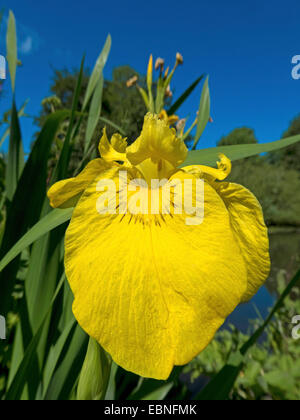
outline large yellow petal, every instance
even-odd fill
[[[84,190],[98,175],[107,170],[111,168],[112,165],[107,163],[102,159],[95,159],[90,162],[87,165],[84,169],[78,176],[64,180],[58,182],[52,185],[47,194],[50,201],[50,205],[55,208],[66,208],[73,207],[77,202],[80,196]]]
[[[65,265],[66,273],[75,297],[73,309],[76,318],[84,330],[101,344],[119,366],[142,376],[166,380],[174,365],[182,365],[188,362],[208,345],[216,331],[239,303],[246,290],[246,270],[244,261],[233,235],[228,212],[222,199],[209,184],[205,182],[205,216],[202,224],[195,226],[187,226],[184,215],[164,215],[148,216],[125,214],[101,215],[95,210],[100,194],[97,190],[98,178],[86,189],[74,211],[72,219],[66,234],[66,243]],[[178,176],[186,177],[183,171]]]
[[[156,162],[160,161],[162,159],[168,161],[175,167],[177,167],[185,161],[188,151],[183,141],[176,137],[176,130],[168,127],[170,126],[164,121],[159,119],[158,116],[148,113],[145,117],[143,128],[140,136],[132,145],[127,148],[127,158],[134,166],[149,158]]]
[[[262,209],[258,201],[252,193],[241,185],[231,183],[223,182],[221,183],[215,183],[216,189],[223,200],[229,212],[231,224],[234,234],[240,248],[246,264],[248,276],[248,283],[247,290],[243,297],[242,301],[248,301],[258,290],[263,284],[269,275],[270,267],[269,245],[268,232],[264,220]]]

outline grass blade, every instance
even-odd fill
[[[201,97],[198,114],[198,121],[197,126],[196,133],[193,146],[193,150],[196,149],[197,145],[202,134],[207,124],[210,117],[210,100],[209,81],[209,77],[207,77],[204,84],[202,92]]]
[[[126,133],[125,132],[120,126],[108,119],[103,117],[99,117],[99,120],[103,122],[108,125],[109,125],[115,129],[121,134],[124,136],[126,136]]]
[[[182,166],[197,165],[197,164],[206,165],[215,165],[217,160],[220,153],[224,153],[227,157],[233,161],[268,152],[280,149],[291,145],[296,143],[300,141],[300,135],[297,135],[289,137],[283,139],[272,142],[266,143],[252,144],[242,145],[224,146],[192,151],[189,152],[186,160]]]
[[[15,17],[12,11],[10,9],[9,14],[7,32],[6,38],[7,56],[7,61],[8,63],[11,80],[12,91],[14,92],[15,90],[16,69],[17,67],[17,43],[16,26]]]
[[[67,341],[75,325],[75,318],[73,318],[65,328],[54,346],[51,349],[44,368],[43,389],[44,389],[43,394],[43,398],[45,398],[53,374],[56,369],[60,356]]]
[[[49,153],[57,131],[60,125],[69,115],[69,111],[63,110],[52,114],[47,120],[33,147],[32,151],[26,163],[17,187],[12,203],[9,208],[8,217],[8,221],[3,242],[6,245],[1,248],[1,256],[3,256],[27,230],[31,226],[36,223],[39,218],[46,193],[46,184],[48,173],[47,165]],[[30,206],[23,206],[22,204],[27,202],[29,196],[31,197]]]
[[[152,398],[155,399],[161,399],[165,398],[168,393],[177,381],[183,369],[183,366],[176,366],[173,370],[169,378],[165,381],[146,378],[140,378],[138,385],[126,399],[131,400],[148,400]]]
[[[88,342],[88,337],[78,325],[77,325],[73,336],[63,356],[61,356],[62,360],[60,365],[57,369],[52,379],[46,394],[45,400],[65,400],[69,399],[70,394],[78,378],[86,353]]]
[[[11,249],[4,257],[0,262],[0,272],[18,255],[25,249],[30,245],[52,230],[66,222],[72,217],[73,208],[68,209],[55,209],[50,212],[27,232]]]
[[[97,60],[91,76],[88,85],[83,104],[82,109],[83,112],[85,110],[92,95],[103,72],[104,67],[106,63],[110,52],[111,46],[111,37],[112,36],[108,35],[104,46]]]
[[[31,341],[30,345],[26,349],[24,357],[19,367],[5,396],[5,400],[19,400],[25,385],[30,375],[32,366],[36,358],[36,350],[40,340],[47,317],[52,307],[52,305],[57,297],[63,285],[65,277],[63,277],[58,285],[51,302],[51,304],[37,332]]]
[[[83,57],[77,82],[73,98],[72,107],[69,124],[68,123],[68,128],[61,153],[55,169],[53,173],[51,178],[50,185],[59,180],[66,178],[67,174],[69,161],[71,154],[72,147],[71,146],[71,138],[73,131],[76,113],[79,101],[83,75],[84,65],[84,57]]]
[[[7,198],[11,201],[13,197],[17,187],[18,182],[22,172],[24,165],[24,154],[22,142],[21,138],[21,134],[18,116],[14,98],[13,100],[11,113],[10,130],[10,137],[8,154],[6,172],[6,194]]]
[[[174,385],[172,382],[164,385],[158,389],[150,393],[141,399],[144,400],[152,400],[159,401],[164,400],[167,395]]]
[[[69,111],[59,111],[48,118],[39,136],[34,145],[31,153],[26,163],[12,201],[8,209],[4,235],[0,252],[0,258],[2,259],[16,243],[28,230],[32,226],[39,220],[43,203],[45,201],[48,172],[47,162],[51,146],[61,122],[69,115]],[[1,290],[0,299],[0,314],[6,315],[10,305],[10,301],[9,297],[14,286],[16,275],[19,267],[18,258],[1,272],[0,277]],[[30,197],[30,205],[23,205],[28,202],[28,197]]]
[[[98,123],[101,112],[102,104],[102,100],[103,86],[104,82],[103,75],[101,74],[96,86],[93,96],[89,113],[86,132],[85,141],[85,154],[90,146],[91,141],[96,128]]]
[[[8,136],[10,132],[10,127],[8,127],[3,134],[0,140],[0,148]],[[19,117],[25,116],[25,111],[24,113],[27,103],[28,105],[29,100],[26,100],[21,108],[18,113],[18,117],[21,118]]]

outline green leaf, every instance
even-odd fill
[[[1,258],[6,253],[27,230],[31,226],[36,223],[40,216],[42,206],[45,199],[46,191],[46,184],[48,173],[48,158],[51,146],[57,131],[61,123],[68,117],[70,112],[66,110],[62,110],[50,115],[47,119],[37,139],[27,160],[16,190],[13,200],[9,208],[8,216],[8,220],[3,241],[3,245],[1,249]],[[30,195],[30,205],[24,205],[27,201]]]
[[[8,209],[4,238],[2,242],[0,259],[2,259],[9,251],[28,230],[33,225],[39,220],[43,203],[45,201],[48,172],[48,157],[51,146],[57,131],[62,121],[69,115],[69,111],[62,110],[55,113],[48,117],[33,147],[24,169],[15,194],[13,200]],[[20,267],[20,254],[14,260],[3,269],[0,273],[1,294],[0,295],[0,313],[5,314],[9,312],[13,302],[11,296],[16,280],[18,271]],[[13,356],[11,372],[15,372],[21,362],[24,350],[27,346],[32,337],[32,332],[28,321],[22,316],[22,325],[21,332],[15,341],[13,347]],[[30,197],[30,205],[28,205],[28,197]],[[26,307],[22,300],[22,306]],[[24,336],[26,340],[23,344]],[[14,375],[10,375],[11,380]]]
[[[108,35],[104,46],[97,60],[91,76],[88,85],[83,104],[82,109],[82,111],[84,111],[94,91],[103,72],[104,67],[106,63],[110,52],[111,46],[111,37],[112,36]]]
[[[210,100],[209,81],[209,77],[207,77],[204,84],[202,92],[201,97],[198,114],[198,120],[195,138],[194,140],[193,149],[196,149],[199,140],[207,124],[210,117]]]
[[[25,292],[29,322],[33,333],[36,332],[41,320],[45,314],[45,310],[48,306],[57,283],[63,269],[63,256],[62,252],[65,226],[57,227],[56,229],[52,229],[58,222],[52,220],[51,231],[35,242],[31,250],[28,268],[25,280]],[[84,57],[81,63],[80,71],[74,95],[70,119],[68,124],[68,128],[61,153],[55,170],[51,178],[53,182],[66,176],[72,149],[72,144],[71,139],[74,131],[73,128],[80,95],[84,64]],[[48,333],[51,325],[50,315],[44,327],[44,330],[37,351],[38,360],[41,365],[49,349]],[[46,216],[52,212],[46,195],[41,215]],[[57,324],[51,327],[57,331]],[[43,224],[42,230],[48,229]],[[67,220],[71,217],[68,215]],[[36,232],[37,236],[40,232]],[[59,217],[62,214],[58,213]]]
[[[219,155],[221,153],[225,154],[231,161],[237,160],[276,150],[289,146],[300,141],[300,135],[297,135],[289,137],[283,139],[272,142],[266,143],[252,144],[244,145],[222,146],[218,147],[199,150],[191,151],[189,152],[186,160],[182,166],[197,165],[199,164],[204,165],[215,165]]]
[[[63,270],[63,256],[62,251],[65,226],[61,226],[61,228],[57,228],[49,232],[37,241],[35,241],[31,249],[29,261],[25,281],[25,294],[28,311],[28,318],[32,332],[35,334],[48,306],[58,281]],[[44,359],[44,355],[47,345],[47,338],[50,319],[45,324],[43,333],[38,350],[38,354],[40,365]]]
[[[269,315],[263,324],[250,338],[241,348],[239,352],[231,357],[228,364],[225,365],[221,370],[195,398],[197,400],[225,400],[229,398],[229,394],[233,387],[236,380],[244,365],[240,356],[245,356],[248,351],[257,341],[271,321],[273,317],[283,305],[284,301],[298,282],[300,278],[300,269],[290,282],[279,298]]]
[[[100,116],[99,119],[99,121],[103,122],[105,124],[109,125],[113,128],[117,130],[118,132],[124,136],[126,136],[126,132],[120,126],[114,122],[104,117]],[[89,116],[88,115],[87,113],[80,112],[76,112],[76,115],[82,118],[85,116]]]
[[[22,361],[24,356],[24,349],[23,345],[22,328],[21,321],[17,323],[13,345],[12,354],[10,362],[10,366],[7,385],[7,388],[9,388]]]
[[[69,337],[76,323],[75,318],[73,318],[64,329],[61,334],[56,343],[50,350],[49,355],[45,364],[43,371],[43,397],[45,397],[54,372],[57,367],[59,359]]]
[[[168,393],[174,385],[174,383],[178,382],[179,377],[183,369],[183,366],[176,366],[173,370],[170,376],[167,381],[158,380],[146,378],[141,378],[141,379],[138,385],[132,392],[127,399],[130,400],[139,400],[160,399],[164,399]]]
[[[138,86],[138,89],[142,98],[144,101],[146,108],[149,109],[149,101],[148,96],[145,90],[142,88]]]
[[[99,117],[99,120],[109,125],[115,129],[121,134],[124,136],[126,136],[126,133],[120,126],[108,119],[103,117]]]
[[[13,380],[11,385],[5,396],[5,400],[19,400],[21,396],[23,390],[28,378],[28,375],[31,373],[32,367],[36,359],[36,353],[35,351],[38,345],[41,336],[43,331],[43,324],[42,324],[27,349],[19,368],[16,373]]]
[[[63,246],[63,241],[65,230],[65,226],[52,230],[53,224],[47,234],[35,242],[31,250],[28,269],[25,280],[25,292],[28,311],[28,316],[31,328],[34,334],[36,332],[41,320],[45,314],[45,310],[48,306],[63,268],[63,255],[61,251]],[[71,114],[67,132],[59,159],[55,170],[52,176],[52,182],[66,176],[72,148],[71,138],[73,133],[73,127],[80,94],[84,63],[84,59],[82,59],[80,71],[73,99]],[[41,337],[37,352],[38,360],[41,365],[49,348],[48,333],[51,323],[49,318],[44,327],[43,335]],[[52,213],[49,204],[48,199],[45,195],[42,216],[45,216]],[[57,330],[57,324],[52,328]],[[52,223],[56,224],[55,219]],[[43,225],[43,231],[46,225]]]
[[[85,140],[85,154],[90,146],[91,141],[96,128],[98,123],[101,112],[102,104],[102,99],[103,87],[104,81],[102,73],[101,73],[94,92],[89,112]]]
[[[52,230],[53,225],[50,225],[51,231],[35,242],[31,250],[29,262],[25,280],[25,294],[28,311],[28,319],[33,335],[37,330],[39,325],[45,314],[45,310],[48,306],[57,283],[63,269],[63,239],[65,231],[65,225]],[[80,71],[74,95],[70,119],[68,123],[68,128],[61,153],[55,170],[51,178],[53,182],[63,177],[67,174],[68,165],[71,154],[72,146],[71,139],[74,131],[73,128],[75,120],[76,111],[78,104],[81,87],[84,63],[84,59],[82,59]],[[58,328],[57,324],[52,325],[52,320],[56,311],[61,309],[53,308],[53,315],[51,312],[44,326],[37,350],[38,361],[40,365],[44,362],[45,356],[50,349],[49,332],[54,333]],[[44,195],[44,203],[41,215],[45,217],[51,210],[49,205],[48,198]],[[36,384],[33,383],[31,387],[31,393],[36,392]],[[35,232],[40,235],[41,232]],[[43,228],[47,229],[44,224]],[[55,219],[53,222],[56,225]]]
[[[83,75],[84,65],[84,57],[82,58],[80,70],[73,98],[70,119],[68,126],[68,128],[61,153],[55,169],[53,173],[51,178],[50,185],[59,180],[66,178],[68,170],[69,161],[71,156],[72,148],[71,142],[75,120],[76,113],[79,101]]]
[[[159,401],[164,400],[164,399],[170,391],[172,388],[174,384],[172,382],[166,384],[152,392],[149,393],[149,394],[142,398],[142,400],[154,400]]]
[[[117,363],[112,362],[111,371],[108,386],[105,398],[105,400],[115,400],[116,392],[116,375],[119,367],[115,364]]]
[[[45,400],[53,380],[57,370],[59,370],[60,364],[68,351],[69,353],[69,347],[78,329],[76,321],[72,312],[72,306],[74,298],[68,283],[66,280],[64,284],[63,296],[52,309],[52,335],[51,332],[51,328],[48,340],[50,343],[49,350],[46,354],[47,359],[44,365],[43,372],[44,374],[42,391],[40,397]],[[66,278],[65,273],[62,275]]]
[[[18,116],[19,118],[23,116],[25,116],[25,112],[24,112],[27,105],[29,101],[28,98],[24,103],[20,110],[19,109]],[[10,132],[10,127],[8,127],[5,131],[0,140],[0,148],[8,136]]]
[[[288,390],[293,391],[297,385],[296,386],[295,380],[292,375],[288,372],[285,372],[281,370],[278,369],[273,371],[265,373],[264,375],[264,379],[267,383],[270,386],[276,390],[282,391],[285,392]]]
[[[8,25],[6,37],[7,57],[7,61],[8,63],[11,80],[12,91],[14,92],[15,90],[15,83],[17,63],[17,45],[16,26],[15,17],[12,11],[10,9],[8,21]]]
[[[65,352],[61,356],[60,364],[55,373],[52,379],[44,399],[47,400],[65,400],[69,399],[72,390],[78,378],[85,356],[88,343],[88,337],[78,325],[77,325],[71,340]]]
[[[237,378],[243,366],[244,365],[235,366],[225,365],[217,375],[215,378],[213,378],[200,394],[193,399],[198,400],[207,401],[211,400],[216,401],[227,400],[231,390],[232,389]]]
[[[58,285],[56,290],[54,294],[49,308],[46,315],[41,323],[39,328],[36,334],[35,334],[25,352],[24,357],[16,373],[8,390],[5,395],[5,400],[19,400],[25,385],[31,373],[32,367],[35,361],[36,357],[36,350],[40,340],[47,317],[63,285],[64,281],[64,276],[61,281]]]
[[[202,75],[192,83],[186,90],[176,101],[170,108],[167,112],[169,114],[167,115],[172,115],[176,113],[176,112],[185,101],[191,94],[198,85],[202,79],[203,79],[204,75]]]
[[[57,209],[53,210],[49,213],[28,231],[11,249],[4,257],[0,262],[0,272],[18,255],[25,249],[34,242],[50,231],[64,223],[70,219],[72,215],[73,208],[68,209]]]
[[[24,165],[24,154],[22,142],[19,122],[18,115],[14,98],[13,101],[11,113],[10,130],[10,136],[8,156],[7,160],[6,175],[6,194],[7,198],[11,201],[16,190],[18,182],[22,172]]]

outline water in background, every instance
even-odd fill
[[[289,281],[300,267],[300,231],[283,232],[277,233],[270,233],[270,249],[272,264],[270,276],[266,283],[249,303],[240,305],[231,315],[226,321],[225,326],[226,327],[230,324],[234,325],[240,330],[246,333],[250,325],[249,324],[249,320],[258,318],[259,315],[265,319],[269,312],[269,308],[273,306],[278,297],[276,290],[276,276],[280,270],[285,270],[287,279]]]

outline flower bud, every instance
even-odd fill
[[[177,51],[176,58],[176,62],[177,66],[179,63],[180,65],[183,64],[183,56],[178,52]]]
[[[126,85],[128,88],[133,86],[137,83],[138,79],[138,77],[139,76],[135,75],[126,82]]]
[[[172,98],[173,96],[173,91],[172,93],[171,89],[169,84],[165,92],[165,97]]]
[[[162,71],[163,71],[164,66],[165,62],[165,60],[161,58],[157,58],[155,64],[155,70],[161,69],[159,70]]]
[[[88,348],[81,372],[80,374],[77,392],[77,400],[104,400],[109,380],[111,367],[111,358],[94,339],[90,338]]]
[[[184,130],[186,122],[186,119],[181,119],[177,122],[176,127],[177,132],[179,132],[183,130]]]

